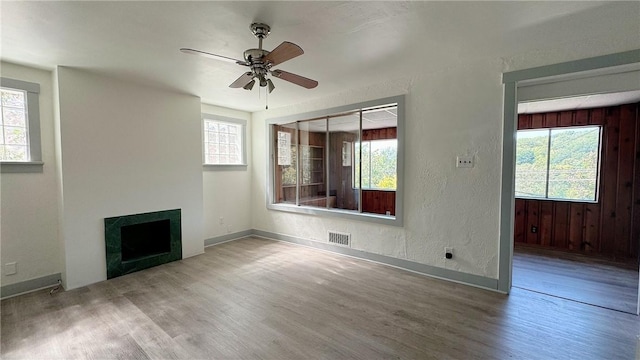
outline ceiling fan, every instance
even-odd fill
[[[290,82],[308,89],[314,88],[318,85],[317,81],[295,74],[282,70],[272,69],[272,67],[303,54],[304,52],[299,46],[293,43],[285,41],[271,51],[262,49],[262,42],[270,33],[270,26],[262,23],[251,23],[250,28],[251,32],[258,38],[259,44],[257,49],[249,49],[244,52],[244,60],[240,60],[224,56],[188,48],[179,49],[184,53],[198,55],[219,60],[230,62],[249,67],[251,71],[248,71],[243,74],[228,87],[234,88],[243,88],[251,91],[257,79],[260,87],[267,87],[270,94],[275,87],[268,75]]]

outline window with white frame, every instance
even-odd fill
[[[577,126],[571,127],[524,130],[517,131],[515,189],[515,197],[592,202],[597,202],[601,131],[601,126]]]
[[[203,129],[204,165],[246,165],[246,142],[245,138],[246,126],[246,121],[237,119],[228,118],[212,115],[203,115]]]
[[[2,172],[14,172],[31,171],[27,165],[41,166],[41,154],[39,120],[39,94],[40,88],[39,84],[6,78],[0,78],[0,160],[2,164]]]

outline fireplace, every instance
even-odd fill
[[[105,218],[105,237],[107,272],[108,279],[177,260],[182,259],[181,230],[181,213],[180,209],[162,211]]]

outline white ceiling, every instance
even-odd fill
[[[619,105],[640,102],[640,90],[636,91],[618,92],[614,93],[596,94],[545,100],[526,102],[518,103],[518,114],[530,114],[570,110],[593,108]]]
[[[265,97],[254,88],[253,92],[227,88],[246,68],[237,65],[180,53],[179,48],[188,47],[240,59],[245,49],[257,47],[257,40],[249,31],[249,24],[256,21],[269,24],[273,30],[263,45],[269,51],[285,40],[301,45],[305,54],[276,67],[320,81],[317,88],[310,91],[274,78],[276,89],[268,98],[270,108],[291,105],[411,75],[416,72],[434,71],[469,56],[485,56],[495,58],[496,54],[525,52],[538,45],[547,32],[552,32],[555,42],[570,42],[573,36],[561,30],[567,27],[588,26],[596,19],[608,17],[638,18],[638,2],[621,3],[614,6],[607,2],[357,2],[246,2],[242,1],[224,2],[103,2],[91,1],[69,2],[13,2],[1,1],[0,5],[1,35],[0,59],[51,70],[60,65],[80,68],[199,96],[203,102],[248,111],[264,110]],[[593,25],[584,36],[596,36],[607,30]]]

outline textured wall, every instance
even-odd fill
[[[618,7],[610,10],[600,8],[599,12],[611,12],[612,16],[592,18],[596,13],[576,14],[565,18],[559,17],[543,23],[523,24],[519,31],[509,32],[507,42],[494,34],[485,34],[486,39],[493,39],[490,45],[483,48],[457,46],[454,41],[442,47],[415,44],[410,55],[417,65],[407,68],[398,68],[390,64],[386,71],[381,71],[372,86],[344,89],[341,93],[302,104],[253,114],[253,224],[256,229],[325,242],[327,229],[351,233],[354,249],[406,259],[430,265],[493,278],[498,276],[501,164],[503,93],[501,78],[503,72],[585,58],[639,48],[638,23]],[[266,119],[340,106],[399,94],[406,94],[404,227],[399,228],[360,222],[266,210],[264,203],[267,172]],[[471,169],[455,169],[455,157],[460,154],[474,155],[475,167]],[[443,259],[443,247],[454,247],[455,258],[447,262]]]
[[[58,240],[58,211],[55,158],[52,81],[52,72],[1,62],[1,76],[40,84],[40,119],[42,154],[44,165],[42,173],[10,173],[0,174],[1,194],[0,252],[2,265],[11,262],[17,262],[17,274],[8,276],[4,274],[0,277],[2,286],[61,272],[63,267],[60,244]]]

